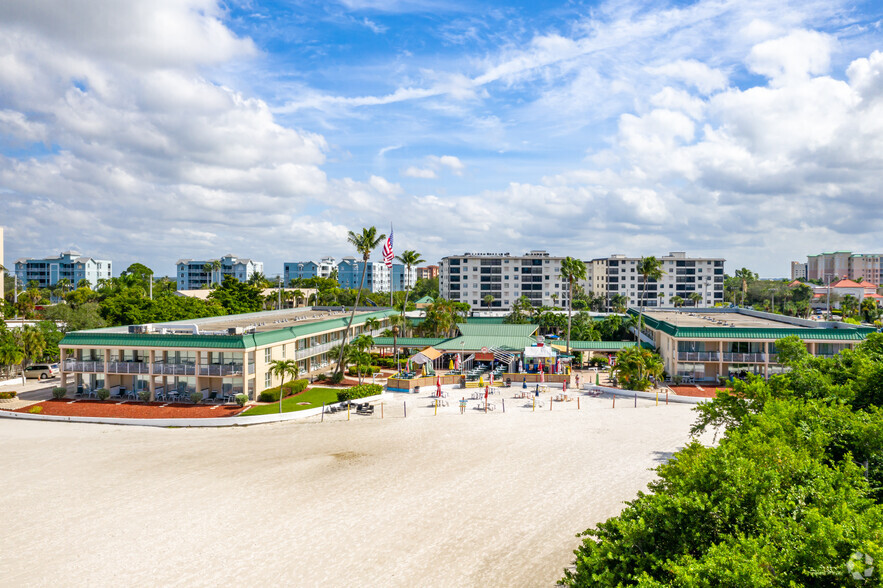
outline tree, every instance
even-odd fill
[[[430,306],[426,308],[424,321],[418,326],[417,330],[421,335],[431,337],[446,337],[453,336],[457,329],[456,324],[465,320],[469,307],[467,303],[450,301],[442,298],[437,298]]]
[[[624,349],[617,354],[617,361],[613,369],[624,389],[642,391],[651,386],[650,376],[654,377],[657,381],[663,374],[664,365],[659,355],[637,345],[637,346]]]
[[[699,303],[702,299],[702,295],[697,292],[693,292],[687,297],[693,302],[693,306],[698,307]]]
[[[398,357],[398,337],[407,322],[406,318],[399,315],[393,315],[389,317],[390,327],[392,334],[394,345],[394,353],[397,363],[396,367],[399,372]]]
[[[29,325],[25,325],[15,333],[15,342],[21,352],[20,364],[21,368],[23,384],[25,380],[25,370],[28,364],[41,359],[46,348],[46,341],[43,334],[39,328]]]
[[[282,401],[284,394],[284,383],[287,375],[292,381],[296,379],[299,373],[299,369],[297,363],[293,360],[275,360],[271,362],[270,369],[270,373],[280,378],[279,412],[281,415],[282,411]]]
[[[678,295],[673,295],[670,299],[671,304],[675,307],[683,306],[683,305],[685,301],[682,297]]]
[[[662,262],[654,256],[648,256],[650,257],[642,258],[638,266],[638,271],[641,275],[643,280],[643,290],[639,299],[639,317],[637,329],[637,340],[639,344],[641,340],[640,335],[643,325],[643,312],[648,280],[658,281],[665,273],[662,269]]]
[[[260,311],[263,307],[263,299],[262,290],[256,286],[241,282],[228,274],[224,279],[223,283],[209,294],[208,299],[219,302],[229,314],[239,314]]]
[[[368,367],[371,358],[367,351],[375,344],[372,336],[364,334],[353,339],[351,346],[355,353],[351,353],[351,357],[354,361],[357,367],[358,380],[360,385],[362,382],[362,375],[363,367]]]
[[[353,231],[349,231],[347,241],[354,246],[357,252],[362,255],[363,263],[363,269],[360,282],[360,287],[356,297],[348,323],[343,335],[343,343],[346,343],[348,337],[364,284],[368,261],[372,252],[379,244],[382,240],[386,238],[385,234],[378,234],[375,227],[363,228],[361,234],[354,233]],[[341,351],[338,360],[335,374],[342,374],[343,350],[343,346],[341,346]]]
[[[880,310],[875,300],[871,298],[864,298],[861,303],[861,311],[862,317],[865,322],[872,323],[880,317]]]
[[[852,317],[858,314],[859,308],[859,300],[854,296],[850,294],[847,294],[843,296],[840,304],[842,313],[844,319]]]
[[[24,352],[19,345],[14,333],[6,329],[4,323],[0,323],[0,353],[0,362],[4,367],[4,371],[5,377],[9,378],[9,368],[14,365],[19,364],[24,360]]]
[[[610,306],[613,311],[619,313],[625,313],[627,309],[627,305],[629,300],[627,296],[622,294],[617,294],[610,297]]]
[[[490,308],[495,299],[494,295],[488,294],[482,298],[482,300],[485,306],[486,307]]]
[[[295,307],[298,307],[304,299],[304,295],[303,291],[299,289],[295,289],[292,293],[295,305]]]
[[[405,308],[407,305],[408,296],[410,289],[407,285],[410,274],[411,268],[426,262],[415,250],[405,250],[395,258],[405,266],[405,300],[402,309],[402,316],[404,316]],[[392,291],[392,284],[390,284],[390,288]]]
[[[567,256],[561,263],[561,276],[567,281],[569,289],[568,306],[567,341],[567,354],[570,355],[571,339],[572,313],[573,293],[574,282],[578,280],[587,280],[587,272],[585,264],[580,260]]]

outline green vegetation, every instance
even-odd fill
[[[107,400],[110,396],[110,391],[105,388],[101,388],[96,391],[96,395],[99,400],[103,401]]]
[[[567,346],[566,351],[569,356],[571,352],[570,347],[572,331],[572,319],[573,297],[574,282],[578,280],[586,280],[587,273],[587,269],[584,263],[580,260],[568,256],[561,262],[561,277],[567,281],[569,289],[568,309],[567,332]]]
[[[43,412],[43,407],[41,406],[32,406],[28,411],[29,413],[34,414],[39,414]]]
[[[338,401],[343,402],[341,401],[351,400],[373,396],[381,394],[383,391],[383,386],[376,384],[362,384],[364,385],[355,386],[349,389],[336,391],[336,397]]]
[[[6,391],[4,392],[0,392],[0,399],[11,399],[16,398],[17,394],[17,391]]]
[[[413,250],[406,250],[395,258],[405,266],[405,276],[409,276],[411,268],[426,262],[420,255],[420,254]],[[401,311],[401,316],[404,317],[408,299],[409,292],[409,288],[406,288],[405,293],[405,299]]]
[[[809,356],[803,342],[794,336],[776,342],[780,359],[791,371],[773,376],[767,381],[753,376],[720,393],[715,400],[699,406],[693,433],[726,428],[719,445],[709,448],[694,441],[657,469],[659,478],[620,514],[583,533],[584,541],[576,552],[575,569],[566,571],[563,583],[569,586],[741,586],[764,587],[881,585],[879,569],[866,581],[854,581],[847,564],[856,552],[881,560],[883,551],[883,334],[872,334],[858,347],[830,358]]]
[[[244,407],[245,405],[248,401],[248,397],[245,393],[240,393],[235,396],[235,401],[239,407]]]
[[[329,404],[337,401],[338,390],[329,388],[311,388],[301,393],[293,396],[286,397],[282,401],[282,412],[290,412],[319,407],[324,403]],[[266,414],[276,414],[278,410],[275,404],[269,404],[261,406],[254,406],[245,411],[241,416],[250,416]],[[310,404],[305,405],[299,404],[305,402]]]
[[[288,381],[282,386],[267,389],[261,392],[258,399],[261,402],[278,402],[280,398],[280,392],[284,387],[286,397],[291,395],[298,394],[304,390],[309,384],[308,380],[304,379]]]
[[[270,374],[280,377],[279,413],[282,413],[281,390],[285,388],[285,380],[288,376],[293,382],[297,377],[299,372],[299,368],[295,360],[276,360],[271,363],[270,370]]]
[[[651,377],[658,381],[662,378],[664,367],[663,361],[659,355],[641,347],[637,346],[624,349],[617,354],[616,363],[612,370],[616,376],[621,387],[630,390],[643,391],[652,386]]]
[[[57,400],[63,399],[67,393],[67,389],[63,387],[54,387],[52,390],[53,399],[54,398]]]

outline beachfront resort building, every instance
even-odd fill
[[[645,340],[653,345],[664,361],[666,372],[672,376],[677,375],[690,381],[715,381],[720,377],[736,377],[750,373],[768,377],[786,369],[778,363],[775,341],[794,334],[804,341],[809,352],[814,355],[829,356],[861,343],[875,329],[837,322],[820,322],[745,309],[704,308],[693,311],[652,309],[644,313],[645,327],[643,333]],[[637,316],[638,311],[632,308],[628,313]]]
[[[332,348],[341,343],[350,313],[341,309],[315,307],[213,317],[159,324],[135,325],[71,332],[61,341],[61,386],[71,382],[90,390],[106,388],[115,393],[148,390],[153,398],[171,399],[188,396],[198,390],[207,398],[229,397],[244,392],[252,400],[263,390],[280,385],[280,378],[270,372],[273,360],[295,360],[302,378],[330,370],[336,360],[331,353]],[[377,336],[389,325],[388,317],[396,312],[392,310],[357,309],[348,340],[365,333]]]
[[[469,304],[473,309],[486,308],[501,310],[509,310],[515,302],[523,296],[530,300],[534,306],[566,306],[568,299],[568,286],[561,276],[561,264],[563,257],[551,256],[547,251],[535,250],[519,256],[506,253],[468,253],[442,258],[439,268],[439,287],[441,297]],[[488,305],[484,299],[488,294],[495,299]]]
[[[397,292],[412,288],[416,282],[416,268],[412,268],[408,272],[403,264],[393,264],[389,268],[382,262],[372,262],[368,261],[365,275],[364,288],[372,292],[390,292],[390,287]],[[366,262],[350,257],[344,257],[338,264],[338,281],[341,288],[357,289],[361,286],[362,272]]]
[[[439,273],[439,265],[430,265],[429,266],[421,267],[416,268],[416,275],[417,279],[430,279],[437,278]]]
[[[255,273],[263,273],[263,263],[246,258],[242,258],[228,254],[218,259],[199,260],[187,259],[182,259],[177,262],[177,290],[184,290],[198,289],[215,284],[221,284],[226,276],[230,276],[241,282],[247,282]],[[220,269],[210,269],[206,267],[215,263],[219,261]]]
[[[20,259],[15,262],[15,274],[18,280],[25,286],[30,282],[37,282],[40,288],[48,288],[55,285],[60,279],[67,279],[72,288],[76,288],[80,280],[87,280],[93,288],[97,286],[99,280],[112,278],[112,264],[110,260],[103,260],[81,255],[75,251],[67,251],[55,256],[43,258],[28,258]]]
[[[588,279],[582,285],[586,290],[609,299],[618,294],[628,297],[628,306],[639,306],[654,307],[673,306],[672,300],[676,295],[683,300],[685,305],[708,307],[723,301],[724,285],[724,258],[687,257],[686,252],[671,252],[658,258],[662,263],[663,277],[658,280],[648,279],[646,285],[646,296],[644,292],[644,279],[638,271],[642,258],[618,254],[586,261]],[[697,292],[702,298],[694,303],[689,296]]]
[[[285,262],[283,269],[283,278],[286,285],[290,284],[290,281],[294,279],[325,278],[330,278],[337,268],[337,263],[334,257],[325,257],[319,262],[308,261],[292,262]]]
[[[883,277],[883,254],[866,253],[862,254],[848,251],[836,251],[807,256],[806,268],[804,277],[809,280],[818,280],[825,284],[844,278],[849,278],[859,282],[863,280],[875,284],[880,284]],[[792,262],[792,279],[800,279],[801,275],[795,275],[795,266],[796,262]]]

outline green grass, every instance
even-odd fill
[[[323,402],[327,404],[337,402],[337,395],[338,389],[324,388],[311,388],[298,395],[284,398],[282,402],[282,412],[291,412],[320,407],[322,406]],[[244,412],[239,416],[251,416],[279,413],[279,407],[278,402],[265,405],[253,406]],[[301,401],[311,403],[308,405],[300,405]]]

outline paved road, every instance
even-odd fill
[[[18,397],[24,400],[45,400],[52,397],[51,390],[60,385],[60,377],[55,377],[44,380],[32,379],[27,379],[27,384],[23,385],[21,383],[5,385],[0,387],[0,391],[8,391],[13,390],[18,392]],[[73,390],[73,386],[69,385],[69,390]]]

